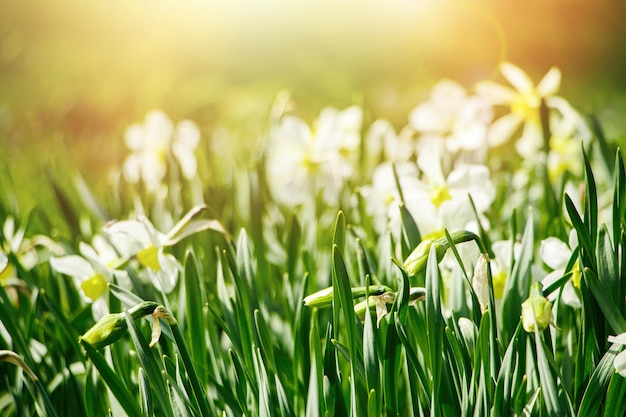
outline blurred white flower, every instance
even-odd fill
[[[132,152],[127,158],[124,163],[123,173],[126,180],[131,183],[136,183],[142,180],[149,191],[153,191],[157,189],[166,175],[170,153],[177,162],[185,178],[190,179],[196,175],[197,163],[194,153],[200,139],[200,131],[194,123],[188,120],[182,121],[175,127],[169,118],[161,111],[153,111],[147,115],[144,124],[133,124],[126,130],[125,137],[126,144]]]
[[[403,190],[406,205],[416,222],[423,238],[440,237],[444,228],[455,231],[468,228],[476,219],[470,204],[468,195],[472,197],[478,214],[483,214],[491,205],[495,197],[495,187],[491,181],[489,169],[485,165],[465,164],[458,164],[448,175],[444,175],[441,165],[441,157],[435,148],[429,152],[422,152],[418,157],[418,166],[423,175],[418,181],[409,183],[415,188]]]
[[[399,207],[401,203],[400,195],[398,191],[393,171],[394,167],[391,163],[382,163],[376,169],[372,177],[372,184],[367,186],[361,187],[360,191],[366,202],[367,213],[374,217],[376,229],[379,233],[383,233],[391,223],[392,230],[398,230],[400,219],[400,214]],[[419,186],[419,173],[416,163],[406,162],[395,166],[396,171],[401,189],[410,192]]]
[[[368,130],[365,140],[368,160],[372,166],[376,166],[382,162],[387,162],[398,163],[407,162],[412,156],[415,150],[415,142],[411,129],[406,128],[397,133],[389,121],[380,119],[373,122]]]
[[[488,100],[481,96],[468,96],[464,88],[455,82],[448,80],[442,80],[432,88],[429,100],[416,107],[409,115],[409,125],[421,134],[423,139],[444,141],[448,152],[454,153],[460,150],[473,151],[486,148],[488,127],[493,118],[493,110]]]
[[[491,259],[492,280],[494,291],[494,297],[498,299],[502,298],[506,281],[511,270],[511,261],[517,259],[521,250],[521,245],[518,241],[512,245],[511,241],[500,240],[493,242],[491,248],[494,254],[494,259]]]
[[[542,285],[544,289],[548,287],[561,278],[564,274],[568,263],[572,255],[572,248],[576,248],[578,244],[576,234],[573,229],[569,236],[569,244],[562,241],[554,236],[541,241],[540,252],[540,257],[544,263],[553,270],[543,278]],[[582,304],[575,288],[580,288],[580,282],[581,276],[578,261],[576,261],[571,271],[572,275],[563,288],[561,299],[565,303],[575,308],[580,308]],[[554,292],[548,297],[552,300],[555,299],[558,293]]]
[[[109,312],[108,307],[108,283],[112,282],[114,275],[118,283],[126,284],[127,278],[127,272],[115,269],[117,257],[113,248],[100,236],[96,236],[93,241],[94,247],[82,242],[79,246],[80,255],[70,255],[50,258],[50,264],[55,271],[69,276],[74,279],[76,287],[80,290],[81,298],[87,303],[91,304],[93,319],[98,320]],[[98,252],[95,247],[99,248]]]
[[[555,96],[560,86],[561,74],[559,69],[555,67],[551,68],[536,87],[531,79],[518,67],[510,63],[505,62],[500,65],[501,72],[514,88],[507,87],[490,81],[482,81],[477,84],[476,89],[478,94],[487,98],[495,105],[502,105],[510,107],[510,112],[496,120],[489,129],[488,140],[491,146],[496,146],[504,143],[510,139],[519,128],[523,127],[522,135],[516,144],[518,152],[524,157],[532,157],[534,152],[542,148],[543,140],[540,112],[541,101],[544,100],[549,108],[555,108],[555,102],[561,102],[565,100]]]
[[[268,180],[275,198],[282,203],[293,205],[304,203],[321,192],[326,202],[334,202],[344,181],[353,174],[355,164],[358,158],[361,138],[360,133],[362,110],[354,106],[342,111],[331,108],[323,109],[312,130],[301,118],[293,116],[285,116],[274,130],[267,151],[266,163]]]

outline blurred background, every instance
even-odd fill
[[[109,166],[120,165],[126,153],[122,135],[129,124],[142,121],[150,109],[163,109],[175,122],[187,117],[197,122],[208,140],[216,129],[228,128],[237,140],[256,140],[266,127],[269,108],[280,89],[290,92],[299,115],[311,121],[323,106],[345,107],[355,103],[365,108],[367,122],[383,116],[399,128],[406,124],[408,112],[427,96],[431,86],[441,78],[452,78],[468,88],[483,78],[503,81],[496,68],[503,59],[522,67],[537,83],[552,65],[562,68],[561,94],[583,113],[596,113],[610,138],[625,143],[626,109],[626,3],[610,0],[452,1],[336,2],[326,1],[278,2],[172,1],[123,1],[93,2],[0,0],[0,166],[15,186],[33,189],[46,164],[75,166],[89,182],[103,181]]]

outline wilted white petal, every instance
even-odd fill
[[[503,62],[500,67],[502,73],[506,78],[519,92],[524,93],[531,93],[534,89],[534,85],[532,81],[525,72],[518,67],[508,62]]]
[[[540,257],[550,268],[555,269],[563,268],[567,265],[572,253],[571,249],[563,242],[559,239],[554,237],[549,237],[549,238],[542,240],[540,248]]]
[[[536,90],[539,95],[543,97],[549,96],[553,95],[557,93],[559,89],[561,80],[561,72],[557,67],[552,67],[546,74],[537,86]]]
[[[62,257],[50,257],[50,263],[53,269],[63,274],[74,277],[84,278],[89,277],[95,274],[94,268],[88,261],[81,257],[76,255],[70,255]]]

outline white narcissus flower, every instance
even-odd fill
[[[487,98],[495,105],[501,105],[510,107],[510,112],[496,120],[489,129],[488,140],[491,146],[496,146],[507,142],[519,128],[523,127],[523,132],[516,145],[518,151],[522,156],[531,157],[533,153],[542,148],[543,140],[540,112],[541,100],[545,100],[547,106],[553,109],[555,102],[563,99],[556,97],[561,82],[561,71],[555,67],[551,68],[536,86],[524,71],[512,64],[504,62],[500,67],[501,72],[513,88],[508,87],[489,81],[482,81],[475,86],[478,94]]]
[[[162,182],[166,174],[168,166],[168,156],[170,152],[179,165],[184,177],[190,179],[196,175],[197,163],[194,153],[200,139],[200,131],[194,123],[188,120],[182,121],[175,127],[169,118],[161,111],[153,111],[147,115],[144,124],[133,124],[126,130],[125,137],[126,144],[132,152],[125,161],[123,171],[125,179],[131,183],[136,183],[142,180],[149,191],[155,191]]]
[[[576,233],[573,229],[569,236],[569,245],[557,238],[552,237],[542,240],[540,248],[540,257],[544,263],[554,270],[544,277],[542,281],[543,288],[547,288],[563,276],[568,263],[572,255],[572,249],[578,246]],[[579,309],[582,305],[576,289],[580,287],[580,282],[581,276],[578,261],[576,261],[572,269],[572,275],[563,288],[562,295],[562,301],[566,304]],[[549,297],[552,301],[556,298],[557,292],[555,292]]]
[[[409,115],[409,125],[422,135],[444,141],[447,151],[454,153],[461,150],[466,151],[473,151],[486,148],[488,127],[493,118],[493,110],[488,100],[480,96],[468,96],[464,88],[455,82],[448,80],[442,80],[432,88],[429,100],[416,107]]]
[[[419,181],[412,183],[416,188],[403,190],[407,208],[415,219],[423,238],[440,237],[444,228],[451,230],[458,230],[465,229],[476,220],[470,204],[468,195],[472,197],[478,213],[483,214],[491,205],[495,197],[495,187],[491,181],[489,169],[485,165],[467,164],[460,164],[454,167],[448,175],[444,175],[441,164],[441,157],[435,148],[428,152],[424,150],[418,157],[418,166],[423,174]]]
[[[169,293],[175,288],[179,273],[183,268],[173,255],[164,252],[165,248],[172,246],[184,238],[204,230],[211,229],[216,230],[226,235],[228,234],[217,220],[196,219],[198,215],[206,209],[205,205],[200,205],[193,208],[166,234],[157,230],[145,216],[139,216],[137,220],[129,220],[114,222],[104,228],[104,233],[116,241],[126,241],[125,248],[117,248],[128,258],[135,256],[141,265],[148,269],[154,285],[157,289]]]
[[[362,113],[360,108],[354,106],[342,111],[331,108],[323,109],[312,130],[301,118],[293,116],[285,116],[274,130],[266,154],[266,163],[268,180],[275,198],[284,204],[295,205],[307,202],[321,192],[327,202],[334,202],[344,181],[353,174],[360,147],[360,132]]]
[[[109,256],[112,252],[110,247],[105,249],[107,243],[100,237],[96,237],[93,244],[103,251],[98,252],[95,248],[83,242],[79,244],[80,255],[70,255],[50,258],[50,264],[55,271],[72,277],[80,290],[81,298],[87,303],[91,304],[94,319],[98,320],[108,313],[108,285],[115,276],[118,281],[126,282],[127,278],[125,271],[115,270],[110,262],[114,259]]]

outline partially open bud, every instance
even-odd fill
[[[96,349],[100,349],[119,340],[124,335],[127,330],[127,324],[123,313],[117,313],[113,314],[108,314],[103,317],[82,336],[80,337],[80,341],[88,343]],[[143,302],[128,310],[129,313],[134,320],[141,318],[154,312],[158,305],[156,302]]]
[[[535,332],[535,323],[538,330],[541,331],[545,330],[551,322],[551,316],[552,303],[547,298],[543,296],[541,289],[541,283],[535,283],[531,288],[529,297],[522,305],[522,310],[521,317],[523,328],[528,332]]]

